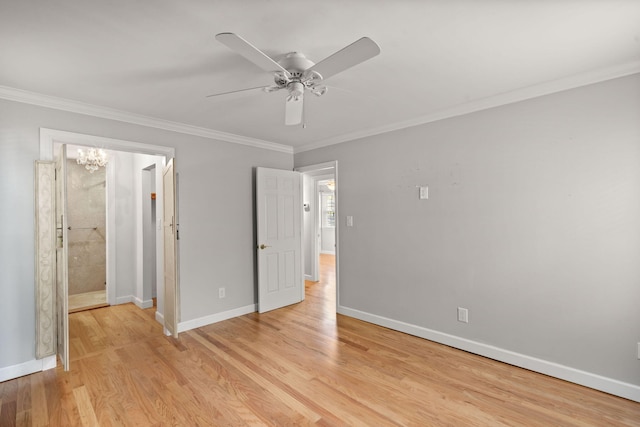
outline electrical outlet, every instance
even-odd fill
[[[219,288],[219,297],[220,299],[225,298],[226,294],[225,288],[224,287],[220,287],[222,288]]]
[[[457,310],[457,319],[459,322],[468,323],[468,309],[460,307],[458,307]]]

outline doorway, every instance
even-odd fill
[[[317,285],[322,287],[331,293],[334,301],[334,312],[336,312],[339,305],[339,270],[338,205],[338,182],[337,161],[296,168],[303,175],[303,263],[305,282],[305,288]]]
[[[104,166],[96,169],[86,167],[78,162],[78,153],[85,153],[87,149],[68,145],[66,171],[67,178],[68,244],[68,309],[69,313],[108,306],[107,302],[106,281],[106,172]]]
[[[335,183],[334,178],[317,180],[319,215],[319,250],[321,255],[326,254],[335,255],[335,223],[336,219],[335,214]]]
[[[59,146],[103,147],[110,157],[106,169],[106,177],[104,185],[106,194],[105,231],[103,238],[106,242],[106,286],[107,302],[111,305],[132,302],[142,308],[153,306],[153,287],[143,285],[155,279],[158,298],[156,320],[160,323],[164,323],[163,316],[162,294],[164,290],[163,267],[163,240],[161,227],[154,224],[150,227],[143,226],[144,199],[155,196],[154,200],[161,206],[163,202],[162,188],[155,189],[155,182],[161,182],[162,168],[168,159],[173,159],[175,150],[170,147],[164,147],[40,128],[40,159],[45,162],[54,160],[54,147]],[[144,257],[155,258],[155,273],[143,274]],[[145,230],[155,234],[156,249],[151,248],[149,242],[154,240],[144,239]],[[47,316],[50,309],[39,301],[37,309],[38,315]],[[51,330],[44,331],[45,337],[39,329],[36,337],[38,341],[50,339]],[[61,340],[58,336],[58,347],[68,347],[68,340]],[[159,179],[148,175],[146,188],[143,182],[146,173],[160,175]],[[51,285],[48,281],[41,280],[37,283],[44,288]],[[97,232],[99,227],[93,225],[88,227],[87,232]],[[59,316],[67,317],[68,311],[64,302],[64,308]],[[154,203],[148,209],[149,217],[153,217]],[[73,232],[71,223],[71,228],[64,227],[65,233]],[[58,307],[62,307],[63,302],[58,302]],[[154,194],[141,194],[148,191]]]
[[[67,148],[66,175],[67,179],[68,243],[68,275],[69,313],[95,308],[132,302],[141,308],[153,307],[157,291],[157,257],[162,255],[162,248],[158,249],[156,233],[156,174],[164,164],[164,157],[117,150],[104,150],[107,160],[107,165],[92,171],[77,163],[78,153],[82,150],[86,151],[88,146],[64,144]],[[53,147],[56,154],[62,144],[57,142]]]

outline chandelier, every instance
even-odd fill
[[[88,150],[78,149],[78,153],[77,164],[84,165],[87,170],[92,173],[100,168],[98,167],[105,167],[108,162],[107,155],[103,149],[89,148]]]

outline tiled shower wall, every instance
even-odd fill
[[[67,165],[68,221],[70,228],[68,232],[69,264],[69,295],[106,289],[106,244],[105,235],[106,213],[105,190],[105,167],[91,173],[82,166],[77,164],[75,160],[69,159]]]

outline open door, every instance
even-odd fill
[[[66,173],[67,151],[66,145],[62,145],[56,162],[56,274],[57,340],[57,353],[63,365],[65,371],[69,371],[69,338],[68,315],[68,226],[67,203],[67,178]]]
[[[301,221],[302,217],[301,190],[301,176],[299,172],[262,168],[257,168],[256,177],[257,254],[258,264],[258,311],[261,313],[299,302],[304,299],[304,283],[301,263],[302,247]]]
[[[163,311],[165,333],[176,338],[178,337],[178,327],[177,327],[179,315],[178,307],[177,252],[177,246],[178,232],[176,222],[177,217],[176,212],[176,175],[174,165],[174,159],[170,159],[163,171],[163,214],[164,260],[164,304]]]

